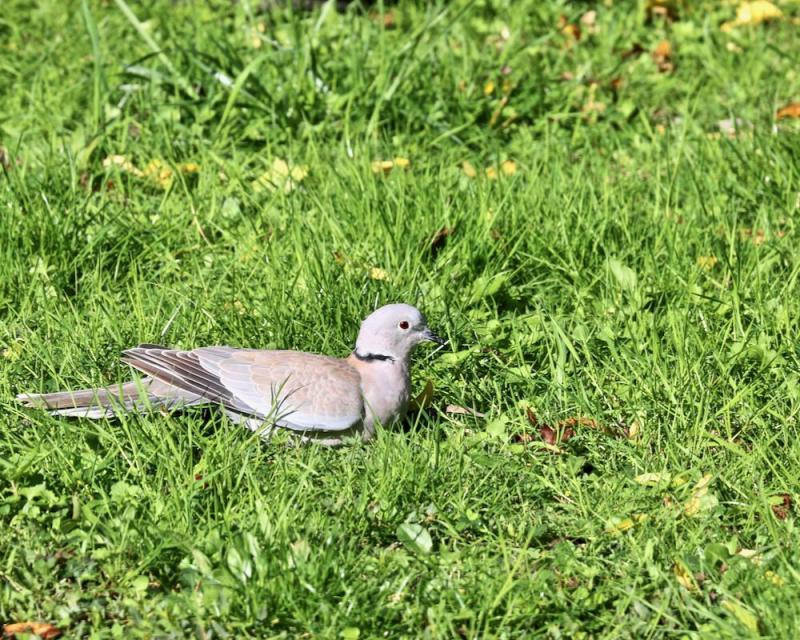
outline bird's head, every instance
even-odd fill
[[[446,342],[434,334],[427,325],[425,318],[419,310],[409,304],[390,304],[377,309],[362,322],[356,343],[355,356],[361,359],[389,360],[388,359],[403,361],[408,358],[416,345],[425,341],[431,341],[441,345]]]

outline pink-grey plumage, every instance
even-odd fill
[[[147,344],[123,352],[122,359],[147,377],[112,387],[42,394],[22,394],[16,398],[27,406],[44,408],[53,414],[91,418],[112,417],[124,412],[142,413],[157,408],[177,409],[204,404],[219,404],[230,418],[266,435],[275,425],[298,432],[325,444],[340,444],[345,437],[357,435],[367,441],[374,436],[376,423],[386,425],[403,416],[407,407],[410,386],[409,363],[411,352],[418,343],[427,340],[443,342],[428,329],[424,316],[411,305],[395,304],[381,307],[363,321],[353,353],[345,359],[295,351],[243,349],[224,346],[206,347],[185,351]]]

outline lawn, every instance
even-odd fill
[[[800,4],[777,1],[771,21],[728,2],[410,2],[293,9],[280,2],[3,1],[0,32],[0,623],[42,622],[69,638],[584,638],[792,638],[800,624],[797,506],[800,497],[800,105]],[[398,301],[419,305],[449,348],[420,348],[413,363],[415,393],[432,383],[431,403],[372,443],[333,449],[268,444],[211,410],[95,421],[56,418],[15,405],[15,393],[86,387],[130,378],[119,352],[142,341],[186,348],[215,344],[349,354],[361,319],[380,304]]]

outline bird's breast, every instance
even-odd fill
[[[402,417],[406,410],[409,399],[409,380],[407,367],[403,367],[400,363],[372,363],[367,367],[363,367],[361,372],[362,382],[362,392],[364,397],[367,422],[378,422],[383,425],[387,425]]]

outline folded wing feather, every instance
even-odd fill
[[[233,411],[266,419],[286,428],[302,431],[342,431],[357,425],[365,415],[359,373],[342,359],[291,351],[265,351],[224,347],[209,347],[186,352],[147,346],[127,350],[122,357],[124,361],[152,376],[218,403]]]

